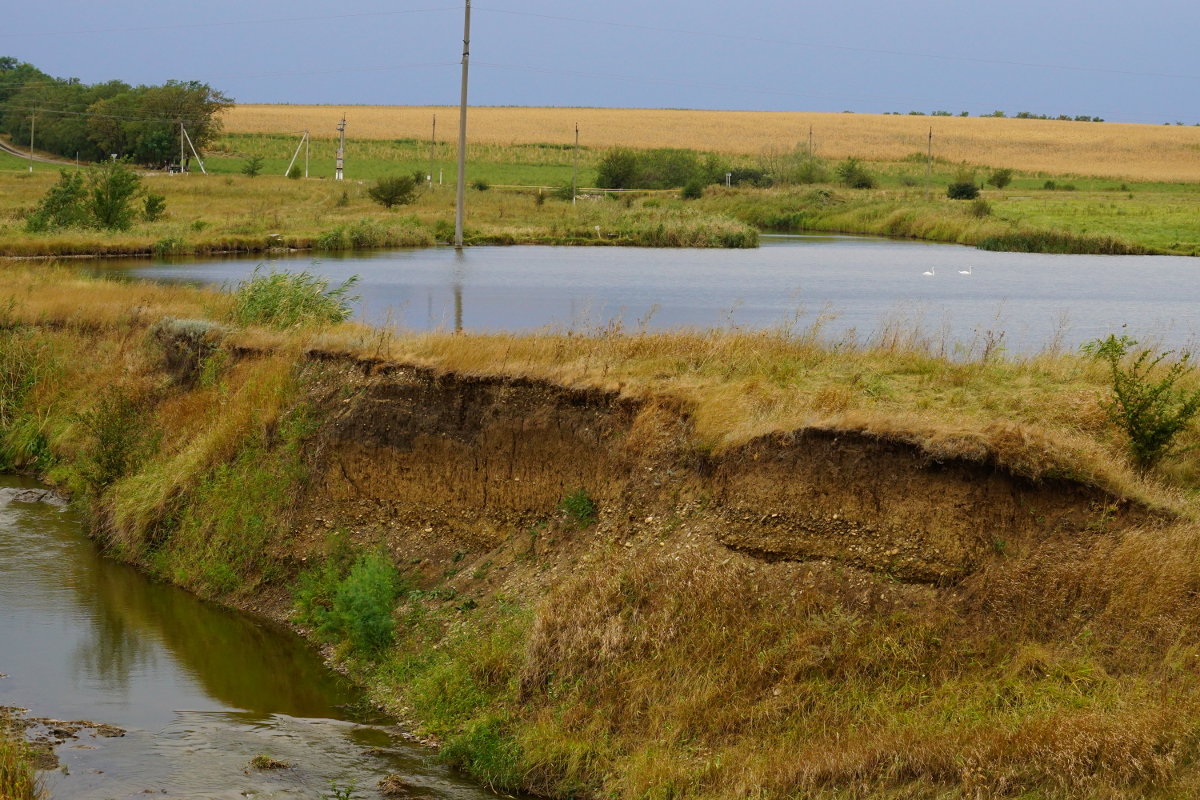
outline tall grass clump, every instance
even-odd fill
[[[385,247],[426,247],[434,244],[434,235],[428,230],[410,220],[395,224],[390,224],[371,219],[364,218],[351,223],[341,225],[319,235],[314,243],[317,250],[331,251],[352,250]]]
[[[30,758],[28,746],[22,741],[9,735],[6,731],[0,730],[0,800],[39,800],[44,794]]]
[[[259,266],[248,280],[241,282],[234,291],[233,321],[240,325],[262,325],[282,329],[312,325],[316,326],[334,324],[347,320],[352,314],[351,304],[359,298],[348,295],[359,279],[357,275],[351,277],[337,287],[330,288],[328,279],[314,275],[306,270],[298,273],[278,272],[263,273]]]

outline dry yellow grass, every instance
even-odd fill
[[[894,161],[925,150],[929,129],[933,130],[935,156],[951,161],[1057,174],[1092,175],[1132,180],[1200,181],[1200,128],[1116,123],[1091,123],[1019,119],[901,116],[832,113],[564,108],[483,107],[470,109],[470,135],[474,142],[501,144],[570,143],[576,122],[580,125],[582,144],[596,148],[623,146],[646,148],[670,146],[753,156],[772,149],[787,149],[806,141],[811,125],[818,154],[835,159],[853,156],[874,161]],[[308,129],[316,137],[334,137],[336,123],[346,112],[349,137],[361,139],[428,138],[432,114],[438,114],[440,130],[451,131],[458,118],[456,107],[239,105],[225,112],[224,125],[229,133],[288,133]]]

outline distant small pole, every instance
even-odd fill
[[[572,184],[572,204],[576,206],[577,190],[578,158],[579,146],[579,126],[576,122],[575,129],[575,143],[573,161]]]
[[[461,66],[462,77],[461,84],[459,135],[458,170],[456,193],[455,238],[455,247],[461,249],[463,245],[463,236],[466,172],[466,146],[469,54],[470,44],[470,14],[471,4],[470,0],[465,0],[463,51]]]
[[[930,200],[930,188],[932,161],[932,128],[929,129],[927,148],[927,158],[925,182],[925,189],[926,201]]]
[[[337,129],[340,135],[339,144],[336,155],[335,164],[335,180],[344,180],[344,160],[345,138],[346,118],[344,113],[342,119],[338,124]]]
[[[29,172],[33,173],[34,151],[36,116],[37,112],[35,111],[31,117],[30,149],[29,156]]]
[[[810,124],[808,135],[808,156],[811,158],[813,155],[814,147],[813,128]]]
[[[309,178],[310,147],[310,143],[309,130],[304,130],[305,152],[305,179]]]
[[[433,113],[430,153],[430,162],[428,183],[431,188],[433,184],[434,171],[436,164],[436,143],[437,115]]]
[[[184,170],[185,154],[185,133],[183,121],[181,119],[179,123],[180,127],[180,149],[179,170],[179,174],[183,174]]]

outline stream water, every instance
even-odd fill
[[[469,247],[458,253],[450,247],[318,256],[310,254],[101,264],[100,270],[162,281],[234,286],[265,262],[265,269],[315,272],[338,282],[359,275],[357,316],[371,323],[391,323],[407,329],[532,330],[550,327],[578,331],[601,329],[617,321],[626,328],[809,327],[820,317],[823,336],[834,339],[852,334],[860,341],[919,330],[928,342],[948,353],[977,350],[989,340],[1015,352],[1031,352],[1055,343],[1072,349],[1086,340],[1121,331],[1171,347],[1191,347],[1200,332],[1200,260],[1181,257],[1055,255],[987,252],[956,245],[847,236],[774,236],[753,250],[696,250],[607,247]]]
[[[389,773],[399,773],[413,790],[411,797],[474,800],[496,797],[434,762],[430,750],[405,742],[393,722],[370,710],[361,693],[323,665],[315,652],[292,632],[205,602],[172,586],[152,582],[132,568],[101,556],[70,510],[13,500],[16,490],[36,485],[21,478],[0,475],[0,675],[0,705],[29,709],[29,717],[94,721],[124,728],[122,737],[95,736],[85,729],[57,749],[62,766],[43,775],[53,799],[116,800],[127,798],[378,798],[377,782]],[[260,753],[291,764],[290,768],[259,772],[248,765]]]

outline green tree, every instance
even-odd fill
[[[109,230],[126,230],[132,226],[136,213],[132,203],[141,191],[141,178],[137,173],[118,162],[111,162],[94,170],[89,177],[88,199],[91,216],[97,226]]]
[[[249,158],[243,165],[240,170],[243,175],[252,178],[257,177],[262,171],[264,160],[262,156],[256,155]]]
[[[616,189],[635,188],[633,184],[638,170],[638,156],[633,150],[626,148],[614,148],[604,155],[597,169],[597,187],[601,188]]]

